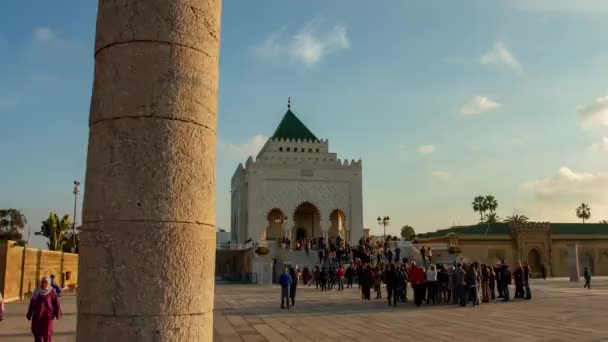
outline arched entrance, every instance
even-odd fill
[[[535,248],[534,248],[529,251],[527,261],[528,259],[528,266],[529,264],[531,274],[537,274],[541,272],[541,262],[542,264],[540,252]]]
[[[301,228],[297,228],[296,231],[296,240],[303,240],[308,238],[306,229]]]
[[[303,202],[295,209],[293,217],[294,223],[294,235],[297,239],[298,234],[301,236],[306,236],[307,238],[311,238],[318,237],[322,236],[322,231],[320,223],[320,213],[318,209],[315,205],[310,202]]]
[[[346,216],[341,209],[335,209],[330,215],[330,228],[328,233],[329,239],[333,239],[339,236],[348,242],[346,222]]]
[[[278,208],[274,208],[268,212],[267,217],[268,225],[266,229],[266,235],[265,240],[280,240],[284,236],[284,232],[283,225],[285,221],[286,217],[282,211]]]

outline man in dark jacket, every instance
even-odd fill
[[[396,307],[397,297],[396,289],[397,285],[397,278],[396,273],[395,266],[392,262],[387,270],[383,274],[384,278],[383,280],[386,285],[388,302],[388,305],[392,307],[393,303]]]
[[[292,279],[290,275],[289,274],[289,269],[285,268],[284,272],[280,275],[279,282],[281,286],[281,309],[290,308],[290,288],[292,283]],[[286,305],[285,307],[285,303],[286,301]]]
[[[459,306],[466,306],[466,301],[467,295],[465,279],[465,273],[460,263],[458,263],[456,268],[453,273],[454,281],[454,285],[455,291],[459,300]]]

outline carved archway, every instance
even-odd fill
[[[269,210],[266,216],[266,219],[268,224],[265,231],[265,235],[263,240],[279,240],[284,237],[284,225],[286,217],[284,213],[280,208],[274,208]]]
[[[321,220],[320,219],[321,215],[317,206],[311,202],[307,201],[304,201],[297,206],[293,214],[293,236],[296,237],[298,233],[301,236],[305,234],[307,238],[316,238],[322,236]]]
[[[334,209],[331,213],[329,217],[330,222],[330,226],[328,234],[329,235],[329,239],[333,239],[339,236],[348,242],[348,231],[346,223],[346,215],[342,209]]]
[[[541,272],[541,268],[542,260],[540,251],[536,248],[532,248],[528,253],[527,260],[527,262],[530,268],[530,272],[533,274],[537,274]]]

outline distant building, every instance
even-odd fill
[[[249,157],[244,165],[239,164],[232,178],[231,187],[231,237],[234,242],[276,240],[286,236],[293,240],[318,237],[332,238],[339,235],[351,242],[356,242],[363,235],[362,194],[362,175],[361,160],[339,160],[336,153],[330,152],[328,140],[319,139],[295,115],[288,103],[288,109],[271,138],[264,145],[256,158]]]
[[[418,247],[425,246],[432,246],[434,262],[457,260],[463,258],[468,261],[476,261],[493,265],[503,260],[512,267],[519,261],[528,263],[536,275],[540,274],[541,264],[546,268],[547,276],[564,277],[569,275],[569,261],[578,260],[579,272],[582,273],[584,267],[588,268],[593,275],[608,276],[608,224],[578,223],[532,223],[518,224],[498,223],[489,225],[483,224],[455,227],[417,235],[415,243]]]

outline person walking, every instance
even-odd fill
[[[290,307],[290,290],[292,282],[293,281],[289,273],[288,267],[287,269],[286,267],[284,271],[281,275],[279,279],[279,282],[281,286],[281,309],[289,309]]]
[[[338,270],[337,273],[338,287],[338,291],[344,291],[344,283],[345,271],[342,265],[340,265]]]
[[[465,273],[465,282],[469,292],[469,297],[473,302],[473,307],[479,305],[477,273],[475,268],[473,264],[469,264],[466,268]]]
[[[486,264],[482,264],[481,267],[481,282],[482,298],[482,302],[485,303],[489,302],[490,298],[490,290],[489,286],[490,276],[490,272]]]
[[[1,291],[0,294],[0,321],[3,321],[4,307],[4,302],[3,297]]]
[[[55,290],[56,294],[60,297],[61,293],[62,290],[60,286],[55,283],[55,275],[51,273],[50,278],[51,287]]]
[[[31,320],[31,331],[34,337],[35,342],[49,342],[52,340],[53,330],[52,323],[53,319],[60,319],[61,314],[61,310],[57,294],[51,286],[49,278],[45,276],[40,279],[39,287],[35,289],[30,300],[28,311],[26,316],[28,320]]]
[[[513,273],[516,288],[515,290],[515,294],[514,298],[524,298],[524,292],[523,273],[523,269],[521,263],[518,263],[514,272]]]
[[[584,288],[591,289],[591,274],[587,267],[585,267],[584,270],[584,277],[585,281]]]
[[[420,250],[421,258],[422,256],[422,262],[424,266],[426,263],[426,249],[423,244]]]
[[[347,288],[351,288],[353,287],[354,271],[354,264],[351,264],[350,267],[347,268],[345,272],[345,276],[347,281]]]
[[[395,266],[392,262],[386,271],[383,273],[383,280],[386,285],[387,292],[388,306],[392,306],[394,302],[396,307],[396,275]]]
[[[491,300],[494,301],[496,297],[496,275],[493,267],[489,266],[488,265],[489,277],[489,285]]]
[[[421,268],[416,265],[416,262],[412,261],[409,271],[409,277],[414,293],[414,300],[417,307],[419,307],[423,301],[424,291],[424,284],[425,276],[424,272]]]
[[[426,277],[427,293],[426,304],[430,304],[431,300],[435,305],[436,303],[437,291],[437,272],[434,265],[431,265],[429,269],[429,270],[426,271]]]
[[[500,273],[501,275],[502,292],[503,296],[503,302],[510,302],[509,285],[510,285],[512,280],[511,277],[511,273],[508,267],[508,265],[504,264],[502,264]]]
[[[294,269],[293,266],[290,270],[290,276],[292,279],[289,290],[289,296],[291,300],[291,304],[292,308],[295,308],[295,301],[297,286],[298,285],[299,271],[297,265]]]
[[[530,279],[530,269],[528,264],[524,262],[523,269],[523,282],[525,293],[524,299],[526,300],[530,300],[531,298],[531,291],[529,283]]]
[[[466,306],[466,299],[467,293],[466,289],[465,274],[462,264],[458,263],[456,268],[453,273],[454,281],[454,285],[456,296],[458,300],[458,304],[463,307]]]

